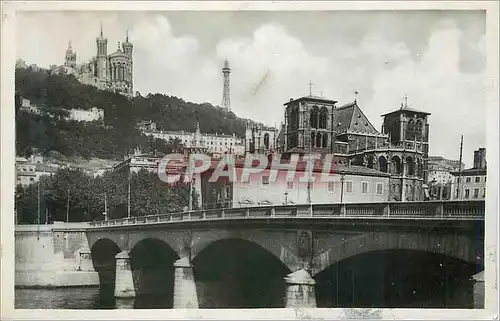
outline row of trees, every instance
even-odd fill
[[[27,149],[35,148],[43,152],[55,150],[67,156],[77,155],[85,158],[96,157],[112,159],[122,159],[123,155],[138,146],[150,146],[157,150],[162,149],[168,152],[167,144],[144,136],[135,127],[140,120],[154,120],[160,129],[171,130],[195,131],[197,121],[200,120],[200,131],[209,133],[222,132],[230,134],[244,135],[246,120],[237,117],[232,113],[207,103],[199,104],[190,103],[178,98],[161,94],[149,94],[145,97],[139,96],[129,99],[122,95],[100,90],[92,86],[80,84],[73,75],[52,74],[45,70],[35,71],[30,68],[25,69],[17,68],[15,82],[17,95],[27,99],[48,113],[54,114],[60,117],[39,116],[19,112],[16,118],[18,154]],[[73,108],[88,109],[95,107],[105,110],[103,123],[81,123],[65,121],[62,116],[66,116],[64,110]],[[20,101],[17,101],[16,111],[20,106]]]
[[[110,171],[101,176],[94,178],[77,169],[61,169],[52,176],[41,177],[40,181],[27,187],[17,186],[16,191],[16,209],[19,224],[45,223],[47,221],[68,221],[73,222],[99,220],[104,219],[105,206],[109,219],[124,217],[128,216],[129,192],[129,180],[130,182],[130,216],[141,216],[182,211],[189,203],[189,186],[169,186],[162,182],[156,174],[143,170],[137,173],[124,174]],[[197,208],[196,199],[196,191],[193,191],[193,208]]]

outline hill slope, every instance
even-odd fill
[[[104,124],[70,122],[42,115],[38,116],[22,112],[16,116],[16,150],[18,155],[27,155],[33,147],[46,155],[49,151],[56,151],[66,156],[75,156],[87,158],[94,157],[113,159],[122,159],[123,155],[140,145],[144,150],[156,150],[167,153],[179,147],[175,142],[165,142],[142,135],[134,126],[141,120],[151,120],[157,123],[159,129],[174,130],[195,131],[197,119],[200,119],[200,130],[205,133],[221,133],[243,135],[247,120],[236,117],[233,113],[207,103],[203,104],[190,103],[176,97],[159,94],[150,94],[146,97],[137,96],[130,100],[122,95],[100,90],[94,87],[79,83],[73,76],[50,74],[47,70],[34,71],[30,68],[24,69],[18,68],[16,72],[15,82],[17,94],[48,111],[73,108],[86,109],[97,107],[104,110]]]

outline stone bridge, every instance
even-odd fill
[[[245,301],[244,295],[258,296],[248,307],[311,307],[332,305],[332,301],[340,302],[344,296],[351,296],[358,306],[367,292],[376,291],[371,295],[387,303],[395,298],[388,284],[402,284],[398,291],[412,291],[414,297],[421,292],[422,301],[430,290],[404,283],[410,278],[422,283],[438,274],[433,283],[461,274],[461,284],[484,267],[484,201],[442,201],[430,202],[328,204],[268,206],[207,210],[92,222],[86,232],[94,267],[99,273],[101,286],[108,285],[117,298],[134,297],[163,290],[173,308],[221,307],[216,303],[207,301],[207,297],[225,300],[228,307],[240,307],[237,302]],[[379,285],[354,286],[354,282],[364,282],[360,275],[370,275],[376,269]],[[463,300],[450,297],[451,293],[445,292],[446,303]],[[400,276],[397,282],[391,278],[411,270],[412,276]],[[341,283],[349,278],[353,279],[348,291]],[[351,263],[363,257],[373,257],[364,263]],[[236,286],[238,279],[246,279],[248,284]],[[358,268],[345,268],[345,264],[357,264]],[[452,280],[441,287],[451,289]],[[394,271],[391,266],[402,266]],[[376,279],[373,275],[364,280]],[[218,283],[217,290],[211,285]]]

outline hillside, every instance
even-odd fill
[[[37,116],[23,112],[18,113],[16,120],[16,149],[18,155],[28,155],[33,148],[45,154],[56,151],[66,156],[82,157],[88,159],[92,157],[121,160],[126,153],[139,146],[144,150],[154,150],[168,153],[181,147],[175,142],[166,142],[142,135],[134,126],[141,120],[152,120],[157,123],[159,129],[192,131],[196,130],[196,121],[200,119],[200,130],[205,133],[221,133],[243,135],[247,120],[236,117],[233,113],[207,103],[201,104],[190,103],[176,97],[159,94],[149,94],[145,97],[137,96],[130,100],[121,95],[101,90],[91,86],[80,84],[73,76],[50,74],[47,70],[34,71],[30,68],[24,69],[18,68],[16,71],[15,84],[18,95],[51,112],[74,108],[85,109],[96,107],[104,110],[104,124],[70,122],[42,115]]]

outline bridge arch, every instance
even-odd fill
[[[398,249],[392,250],[365,252],[345,259],[334,264],[315,276],[316,284],[316,300],[319,308],[346,307],[392,307],[396,308],[413,307],[456,308],[472,308],[473,300],[473,292],[471,276],[477,272],[477,266],[447,255],[418,250]]]
[[[121,250],[119,246],[112,240],[108,238],[100,238],[92,244],[91,249],[91,256],[93,263],[94,269],[98,272],[100,283],[100,288],[101,292],[109,293],[113,293],[114,289],[115,282],[116,264],[115,257]]]
[[[208,232],[198,235],[198,237],[193,239],[191,246],[191,258],[194,260],[202,251],[213,243],[223,240],[240,240],[250,242],[272,254],[286,266],[291,271],[295,270],[300,264],[300,260],[291,249],[283,244],[294,244],[296,235],[277,235],[269,231],[241,230],[237,231],[231,230],[219,230],[216,232]],[[276,241],[282,237],[283,242]]]
[[[378,251],[401,250],[414,250],[445,255],[466,262],[483,266],[484,249],[483,242],[478,242],[476,238],[470,236],[449,234],[443,235],[432,233],[425,237],[422,236],[421,232],[413,233],[407,232],[403,233],[393,232],[370,232],[346,239],[342,242],[334,245],[328,250],[320,254],[313,259],[312,276],[316,275],[330,266],[338,262],[361,254]]]
[[[214,241],[200,251],[192,260],[195,279],[196,281],[200,308],[275,308],[284,307],[284,297],[286,286],[284,277],[291,272],[280,259],[266,249],[254,242],[240,238],[225,238]]]
[[[154,238],[144,238],[138,242],[131,248],[130,255],[132,273],[137,296],[136,305],[141,307],[142,299],[147,300],[151,300],[150,294],[154,296],[159,302],[147,302],[148,307],[155,306],[159,308],[171,308],[173,305],[174,263],[179,257],[176,251],[166,242],[160,239]]]

